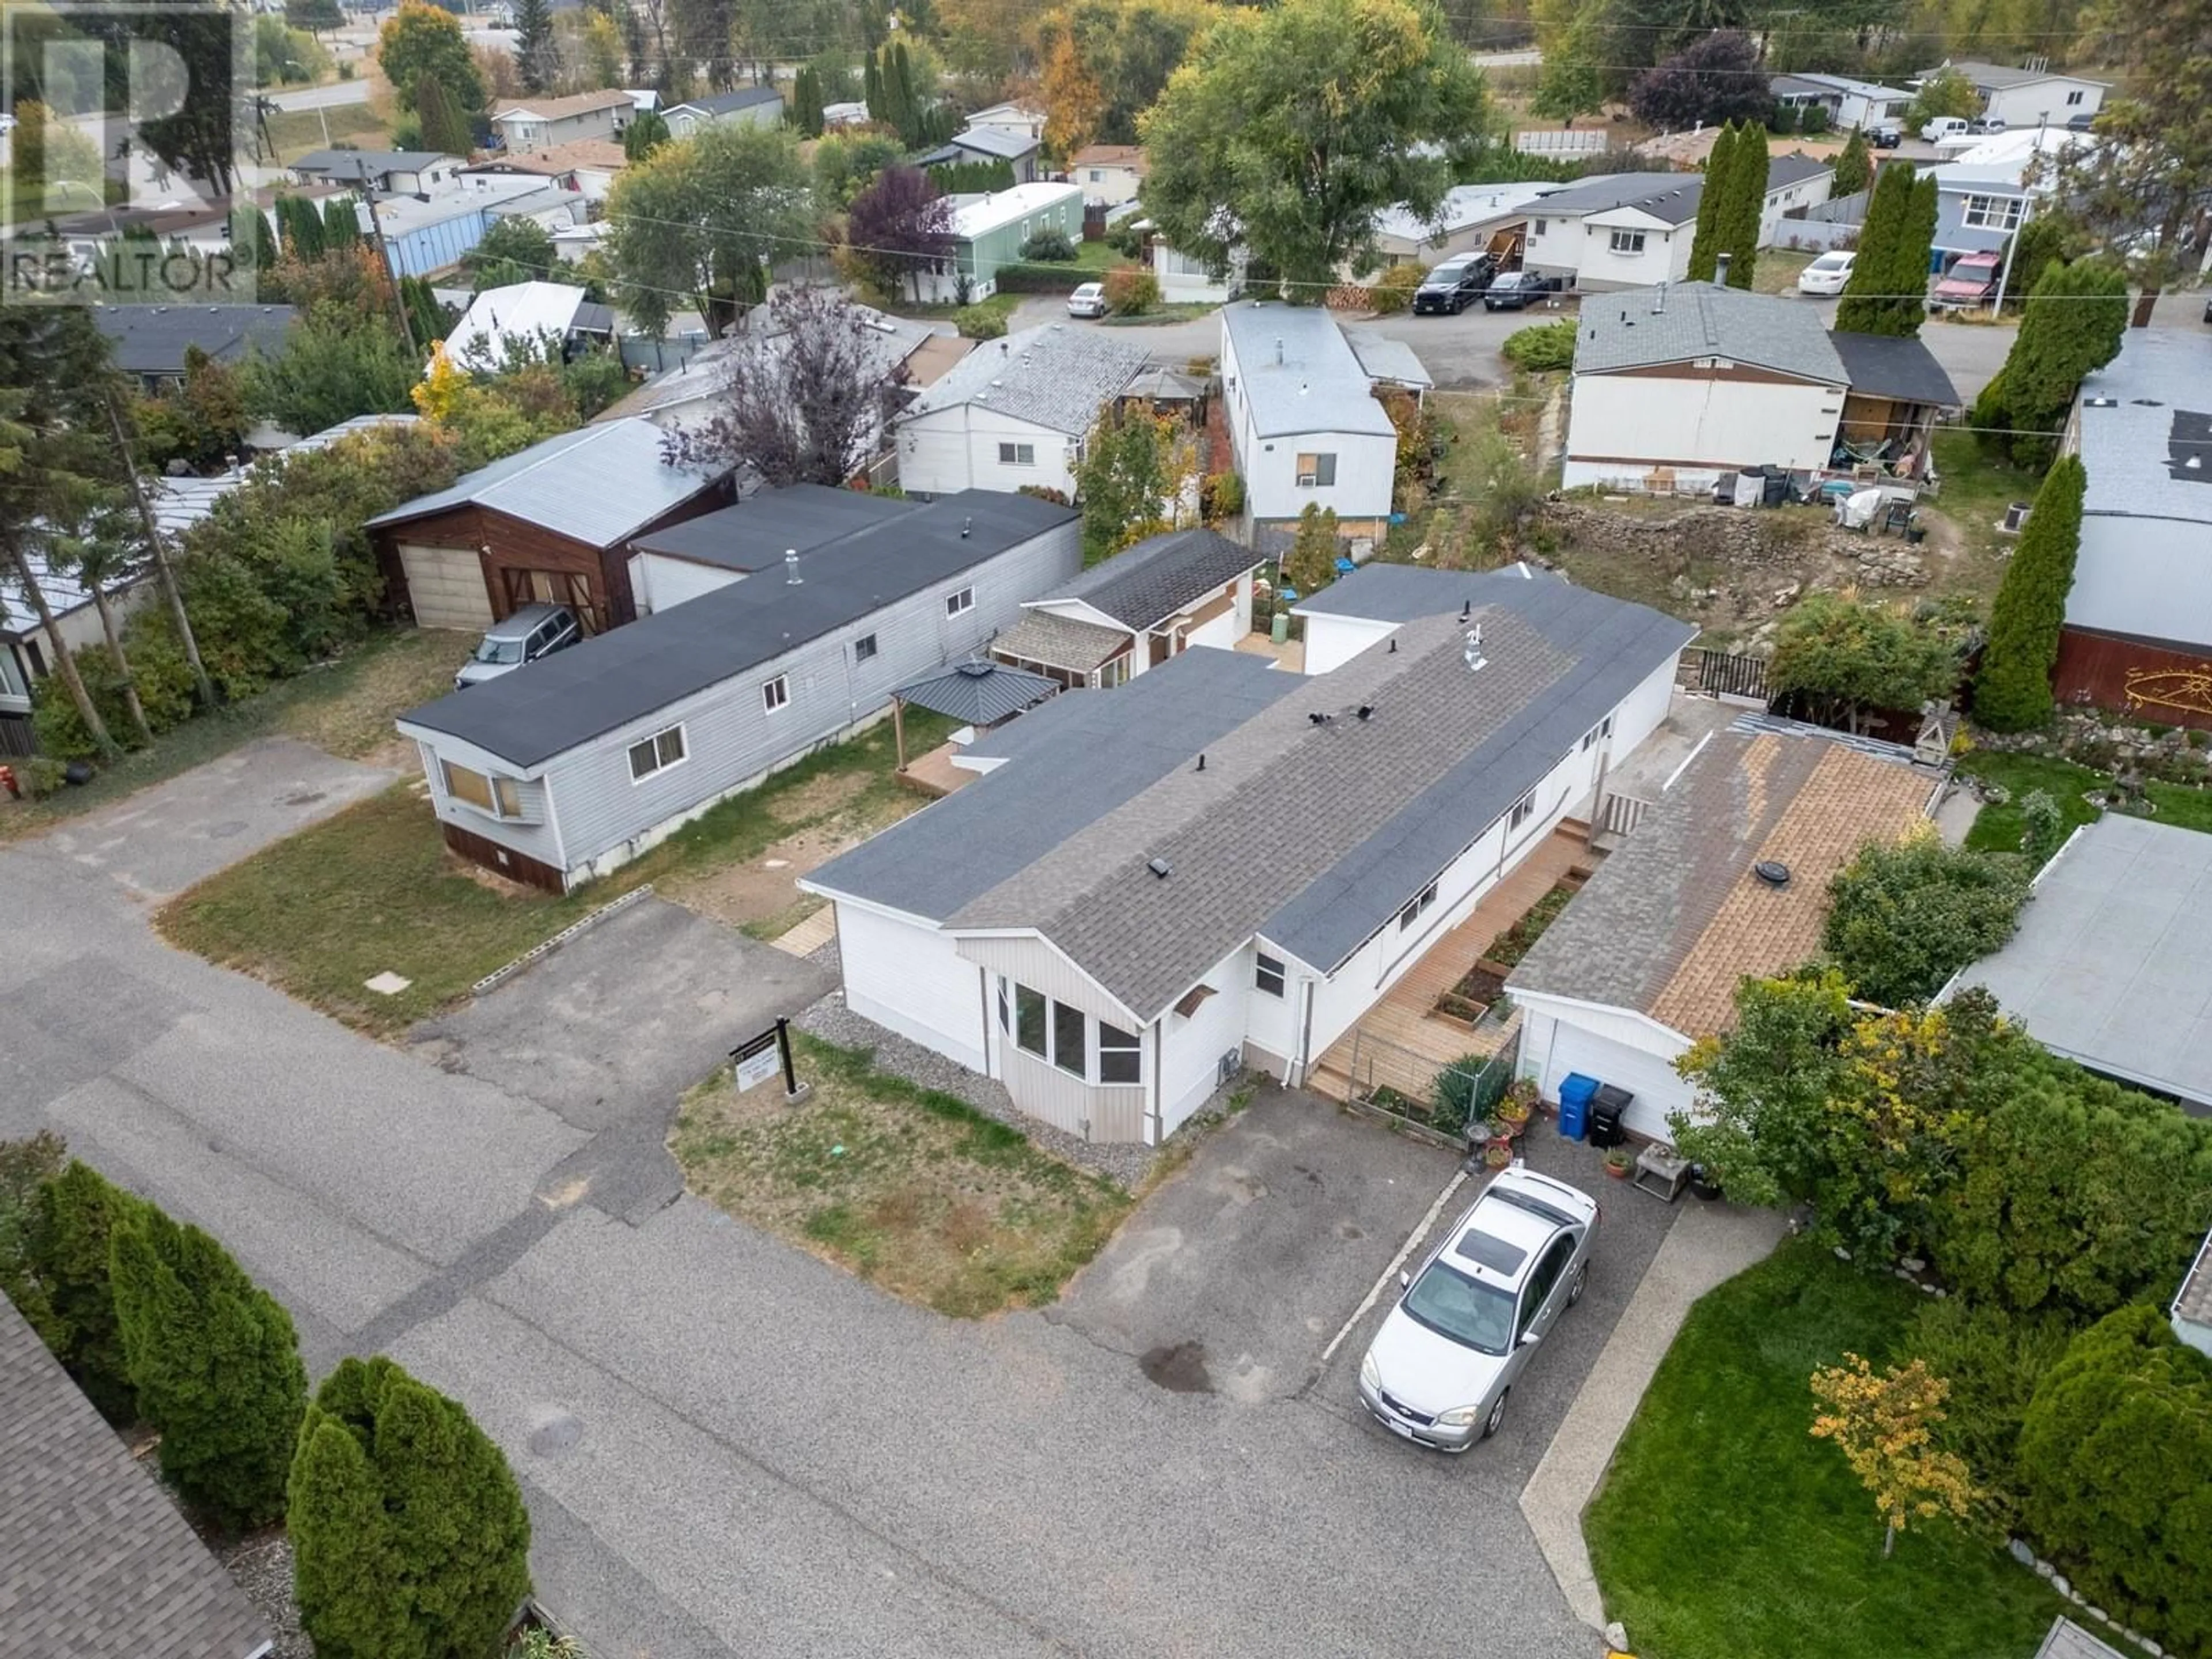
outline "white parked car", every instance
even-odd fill
[[[1102,283],[1092,282],[1081,284],[1070,293],[1066,304],[1069,315],[1078,318],[1098,318],[1106,315],[1107,307]]]
[[[1832,251],[1821,254],[1802,271],[1796,284],[1799,293],[1809,295],[1824,296],[1839,295],[1848,280],[1855,258],[1855,252],[1848,251]]]
[[[1516,1164],[1498,1174],[1456,1226],[1414,1273],[1401,1275],[1405,1293],[1386,1316],[1361,1364],[1358,1389],[1370,1413],[1400,1437],[1438,1449],[1461,1453],[1494,1433],[1503,1421],[1509,1395],[1545,1334],[1583,1293],[1601,1208],[1579,1189]]]

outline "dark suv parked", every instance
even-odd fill
[[[1483,296],[1486,310],[1524,309],[1541,295],[1559,293],[1565,289],[1564,278],[1540,276],[1524,270],[1507,273],[1495,279]]]
[[[1417,313],[1458,314],[1470,302],[1483,296],[1495,274],[1495,261],[1487,254],[1462,254],[1446,261],[1431,270],[1415,292],[1412,308]]]

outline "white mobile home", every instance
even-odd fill
[[[1146,366],[1146,349],[1122,331],[1079,328],[1054,322],[982,343],[921,392],[896,422],[900,483],[909,493],[939,494],[972,489],[1013,491],[1027,486],[1054,489],[1073,500],[1084,444],[1104,406],[1121,393]]]
[[[1245,481],[1247,514],[1255,526],[1294,525],[1308,504],[1334,511],[1343,535],[1381,536],[1393,507],[1397,431],[1373,390],[1375,380],[1334,318],[1321,307],[1240,302],[1223,310],[1221,370],[1225,417],[1238,472]]]
[[[1984,116],[2012,127],[2063,126],[2076,119],[2094,117],[2111,83],[2040,69],[2018,68],[1965,59],[1940,66],[1967,79],[1983,100]]]
[[[993,655],[1000,661],[1045,676],[1063,687],[1112,687],[1165,662],[1194,646],[1230,649],[1251,629],[1254,577],[1261,556],[1211,529],[1197,528],[1164,532],[1145,539],[1085,571],[1072,581],[1025,605],[1024,618],[993,641]]]
[[[1325,673],[1296,676],[1234,651],[1188,651],[1114,691],[1072,690],[969,746],[985,775],[817,871],[800,885],[836,902],[846,998],[852,1010],[1002,1083],[1022,1111],[1091,1140],[1158,1144],[1244,1064],[1299,1082],[1317,1058],[1589,793],[1613,745],[1625,753],[1664,718],[1686,624],[1522,568],[1476,574],[1376,566],[1334,585],[1314,602],[1310,630],[1343,618],[1372,635],[1370,646]],[[1471,662],[1465,636],[1474,629],[1484,645]]]
[[[410,712],[398,729],[416,743],[449,847],[510,878],[560,892],[629,861],[729,795],[881,715],[895,689],[935,667],[974,655],[1017,614],[1021,601],[1070,578],[1080,566],[1079,525],[1073,511],[1030,497],[974,492],[926,504],[801,487],[799,494],[772,490],[652,542],[637,622]]]

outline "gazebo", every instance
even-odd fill
[[[944,714],[976,729],[988,729],[1042,702],[1061,689],[1057,682],[1041,675],[989,659],[976,659],[939,669],[896,690],[891,697],[898,772],[908,771],[902,712],[908,704]]]

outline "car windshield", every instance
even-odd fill
[[[1824,254],[1814,262],[1812,269],[1823,271],[1832,271],[1846,268],[1851,262],[1853,257],[1850,252]]]
[[[1510,1292],[1477,1280],[1439,1261],[1431,1264],[1414,1283],[1400,1304],[1403,1311],[1422,1326],[1455,1342],[1487,1355],[1500,1356],[1510,1351],[1514,1300]]]
[[[1447,264],[1435,268],[1431,273],[1429,281],[1431,285],[1449,285],[1456,283],[1465,275],[1468,268],[1467,264]]]
[[[523,661],[523,642],[518,640],[487,637],[481,641],[473,659],[479,663],[513,665]]]

